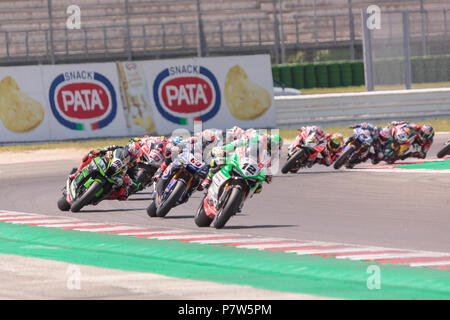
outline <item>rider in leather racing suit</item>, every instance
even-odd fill
[[[363,162],[367,160],[367,159],[371,159],[373,164],[379,162],[378,157],[379,153],[382,152],[382,149],[378,138],[380,129],[376,126],[374,126],[368,122],[364,122],[362,123],[350,126],[350,128],[354,129],[359,128],[366,130],[368,130],[371,135],[373,139],[373,141],[372,145],[374,149],[374,153],[370,152],[370,148],[368,153],[367,154],[366,158],[362,159],[360,159],[360,162]],[[349,166],[352,167],[357,163],[354,163]]]
[[[412,144],[417,150],[414,152],[409,152],[402,157],[402,161],[403,160],[409,157],[414,157],[424,159],[431,146],[433,142],[434,135],[434,131],[433,127],[429,124],[422,125],[406,122],[408,121],[394,121],[390,123],[393,126],[397,126],[408,125],[416,134],[415,138]]]
[[[342,150],[344,142],[343,136],[339,133],[332,134],[324,132],[320,127],[313,125],[315,126],[307,126],[300,128],[299,133],[300,137],[303,130],[307,132],[306,136],[309,136],[311,133],[316,132],[316,136],[318,139],[317,144],[326,144],[326,146],[321,153],[322,158],[316,158],[316,161],[313,163],[309,163],[308,166],[311,167],[314,163],[318,163],[326,166],[330,166],[334,162],[338,155]],[[288,152],[292,152],[290,151],[297,146],[295,141],[288,147]],[[301,167],[295,167],[290,170],[292,172],[297,172]]]
[[[208,177],[201,183],[201,189],[207,189],[210,185],[212,181],[212,177],[225,165],[225,159],[228,153],[232,153],[237,148],[243,146],[247,148],[256,148],[254,149],[259,155],[258,151],[262,149],[267,154],[268,158],[261,158],[260,161],[266,161],[265,165],[269,167],[270,166],[272,157],[277,155],[280,156],[283,142],[279,135],[265,135],[267,134],[256,135],[257,131],[251,131],[252,138],[244,136],[240,139],[221,147],[214,148],[211,153],[213,157],[210,165],[210,169],[208,173]],[[265,181],[269,184],[272,180],[272,175],[268,173]],[[278,146],[278,152],[272,152],[271,148],[273,143]],[[254,193],[260,193],[262,190],[262,184],[259,184]]]
[[[200,135],[191,137],[187,139],[180,141],[176,146],[179,155],[185,150],[188,149],[195,153],[201,153],[202,155],[207,147],[216,142],[216,133],[212,130],[208,129],[203,131]],[[169,179],[172,175],[173,165],[172,161],[165,169],[161,174],[159,179],[161,179],[162,183],[158,183],[157,185],[159,193],[162,193],[162,188],[166,186],[169,181]],[[200,192],[201,190],[200,183],[197,187]]]

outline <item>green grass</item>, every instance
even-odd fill
[[[126,144],[129,140],[129,138],[116,138],[114,139],[100,139],[90,140],[72,141],[56,142],[48,143],[30,144],[26,144],[8,145],[0,146],[0,152],[18,152],[38,150],[63,149],[71,148],[78,149],[89,150],[115,144],[118,145],[122,145]]]

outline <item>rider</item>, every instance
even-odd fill
[[[200,186],[201,189],[207,189],[210,185],[212,181],[212,177],[225,165],[225,158],[228,153],[233,152],[238,147],[244,146],[254,150],[257,152],[261,149],[266,152],[268,156],[266,165],[270,167],[272,155],[276,155],[280,155],[283,142],[282,138],[278,134],[270,135],[264,134],[256,135],[253,133],[253,137],[250,139],[244,136],[240,139],[232,142],[224,146],[215,148],[210,152],[213,158],[210,164],[210,169],[208,173],[208,177],[204,180]],[[270,183],[273,175],[267,174],[265,182]],[[260,193],[263,189],[261,183],[255,191],[255,193]],[[276,154],[272,149],[272,145],[278,145],[278,149]]]
[[[206,148],[210,145],[216,143],[216,135],[214,131],[210,129],[207,129],[197,136],[190,137],[185,140],[183,140],[177,144],[179,154],[183,152],[184,150],[189,149],[193,153],[199,153],[203,154]],[[173,167],[172,163],[170,163],[161,175],[160,178],[162,182],[157,184],[157,187],[160,188],[164,187],[169,181],[170,176],[171,178]],[[198,185],[199,191],[204,190]],[[161,189],[157,192],[162,193]]]
[[[378,142],[378,137],[380,129],[376,126],[374,126],[368,122],[364,122],[362,123],[350,126],[350,128],[354,129],[359,128],[366,130],[371,134],[373,140],[373,144],[372,145],[374,149],[374,153],[372,153],[369,148],[369,152],[367,154],[366,158],[362,159],[360,159],[360,162],[364,162],[368,159],[372,159],[372,162],[376,162],[378,158],[378,154],[381,152],[381,148]],[[352,163],[347,167],[352,167],[357,163]]]
[[[127,170],[134,165],[140,156],[142,151],[140,141],[136,141],[133,140],[125,145],[125,146],[117,148],[111,152],[111,164],[105,174],[116,182],[111,192],[106,199],[111,200],[126,200],[130,194],[129,189],[136,189],[135,182],[127,175]]]
[[[229,143],[233,141],[238,140],[241,138],[244,133],[244,130],[241,128],[237,126],[235,126],[227,130],[226,137],[226,143]]]
[[[430,147],[433,142],[434,135],[434,131],[433,127],[429,124],[422,125],[411,123],[404,121],[396,122],[398,121],[394,121],[390,123],[394,126],[399,126],[406,125],[414,131],[415,135],[412,145],[416,147],[416,152],[409,152],[402,157],[402,160],[410,157],[414,157],[422,159],[426,157],[427,152],[429,151]]]
[[[321,154],[322,154],[322,158],[319,163],[324,165],[329,166],[336,160],[340,152],[342,151],[344,143],[344,139],[342,135],[343,134],[337,133],[331,134],[327,133],[325,137],[326,145],[327,146]]]
[[[95,157],[105,155],[108,151],[112,151],[120,147],[117,145],[111,145],[106,147],[97,149],[90,150],[87,154],[83,156],[82,161],[82,162],[78,168],[74,173],[69,175],[69,179],[72,180],[77,176],[79,172],[81,172],[83,168],[90,164],[90,163]]]
[[[379,163],[382,159],[388,159],[392,156],[394,143],[393,129],[392,125],[387,125],[389,126],[382,127],[378,132],[377,140],[375,144],[374,144],[377,148],[375,155],[372,160],[372,163],[375,164]]]

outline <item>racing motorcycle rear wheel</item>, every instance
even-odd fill
[[[84,194],[73,202],[71,208],[70,208],[72,212],[78,212],[86,205],[87,205],[92,202],[92,201],[95,197],[96,193],[100,190],[102,186],[100,182],[96,181],[94,181],[85,192]]]
[[[149,217],[155,217],[157,216],[156,212],[157,210],[156,205],[154,199],[149,205],[146,210],[147,210],[147,213]]]
[[[297,162],[299,162],[301,163],[308,157],[304,149],[298,149],[287,161],[282,168],[281,171],[284,174],[288,173],[292,168],[296,166]]]
[[[334,169],[338,169],[342,167],[347,161],[356,148],[354,145],[350,145],[348,149],[338,158],[334,164]]]
[[[71,207],[70,202],[69,204],[66,200],[66,196],[64,194],[57,202],[57,204],[58,208],[62,211],[69,211]]]
[[[211,224],[213,220],[213,219],[206,215],[206,213],[204,207],[203,201],[202,201],[195,215],[194,220],[194,221],[198,227],[209,227]]]

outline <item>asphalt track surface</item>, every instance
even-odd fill
[[[246,202],[242,213],[233,217],[222,230],[202,229],[202,231],[276,237],[303,240],[327,241],[408,249],[450,252],[449,232],[450,228],[450,174],[367,172],[344,170],[316,166],[310,169],[302,170],[298,174],[276,175],[271,184],[265,184],[263,192]],[[188,203],[175,208],[164,218],[149,218],[145,210],[153,196],[150,189],[131,197],[126,201],[105,201],[96,206],[87,206],[80,213],[60,212],[56,205],[69,171],[80,163],[80,158],[67,161],[55,161],[20,163],[0,166],[0,209],[37,213],[53,216],[68,216],[100,222],[123,223],[141,226],[178,228],[198,230],[192,219],[203,196],[203,192],[196,192]],[[450,134],[437,135],[427,157],[434,157]]]

